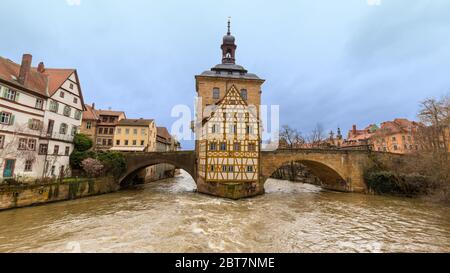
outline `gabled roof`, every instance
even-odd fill
[[[168,131],[166,127],[157,127],[157,136],[165,141],[166,143],[171,144],[172,138],[172,137]]]
[[[95,109],[90,105],[85,105],[85,109],[86,109],[83,113],[82,119],[85,120],[99,120],[99,116],[97,114]]]
[[[15,63],[11,60],[0,57],[0,79],[2,79],[13,85],[22,87],[34,93],[47,97],[52,97],[55,93],[70,76],[75,73],[77,80],[80,94],[79,94],[82,106],[84,106],[84,102],[81,89],[76,71],[75,69],[64,69],[46,68],[42,73],[38,71],[36,67],[31,67],[25,86],[18,81],[20,70],[20,64]]]
[[[49,82],[48,87],[50,97],[51,96],[55,95],[54,94],[62,85],[76,70],[74,69],[61,69],[45,68],[44,75],[47,75]]]

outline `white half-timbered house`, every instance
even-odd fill
[[[69,157],[74,148],[73,139],[81,124],[81,118],[84,107],[83,98],[76,69],[47,69],[42,62],[36,68],[31,67],[32,55],[24,54],[21,64],[17,64],[10,60],[0,57],[0,180],[15,178],[25,181],[45,177],[55,177],[63,174],[70,175]]]

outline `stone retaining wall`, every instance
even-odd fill
[[[43,185],[31,185],[9,186],[0,186],[0,211],[3,210],[30,206],[48,203],[75,199],[90,196],[98,195],[113,192],[119,190],[119,185],[113,178],[105,177],[106,178],[86,179],[76,179],[65,182],[57,182]]]

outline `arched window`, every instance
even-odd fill
[[[232,57],[231,50],[232,49],[228,49],[226,53],[226,58],[231,58]]]

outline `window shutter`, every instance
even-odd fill
[[[11,115],[10,121],[10,125],[14,125],[15,115]]]
[[[16,91],[15,97],[15,101],[18,102],[19,101],[19,97],[20,93]]]
[[[34,120],[30,119],[28,121],[28,128],[31,129],[32,129],[33,121]]]
[[[0,97],[4,98],[6,96],[5,92],[6,94],[5,90],[6,89],[2,86],[0,86]]]

